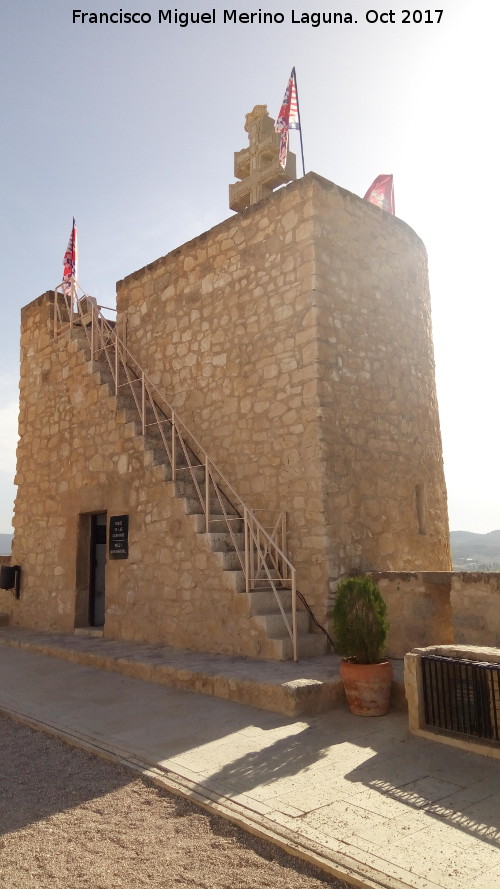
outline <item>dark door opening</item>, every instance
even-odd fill
[[[107,517],[106,513],[91,515],[90,578],[89,601],[89,622],[92,627],[103,627],[105,619],[105,573],[107,542],[106,528],[107,524]]]

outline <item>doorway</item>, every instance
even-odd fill
[[[103,627],[105,619],[105,574],[107,543],[107,513],[99,513],[91,515],[90,554],[89,614],[89,625],[95,627]]]

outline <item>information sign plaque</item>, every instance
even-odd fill
[[[109,543],[109,555],[110,559],[128,559],[128,535],[129,515],[110,516]]]

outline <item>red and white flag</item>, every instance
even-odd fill
[[[395,214],[394,190],[393,183],[393,175],[380,175],[375,180],[370,187],[364,197],[364,199],[379,207],[389,213]]]
[[[275,131],[281,134],[279,157],[280,163],[283,169],[286,165],[289,136],[289,130],[292,129],[300,130],[300,120],[298,107],[295,68],[293,68],[290,77],[284,96],[282,105],[275,124]]]
[[[75,221],[73,217],[73,224],[68,244],[63,261],[63,283],[65,292],[69,293],[72,284],[76,281],[77,273],[77,231]]]

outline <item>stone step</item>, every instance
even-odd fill
[[[233,541],[230,533],[228,532],[218,532],[220,533],[211,532],[206,534],[207,540],[212,551],[215,552],[223,552],[234,551]],[[234,532],[233,535],[236,545],[240,551],[244,551],[244,533],[238,533]]]
[[[254,615],[254,622],[262,628],[270,639],[279,639],[288,637],[288,631],[282,615],[277,604],[276,605],[277,611],[259,615]],[[309,617],[307,613],[303,611],[297,611],[297,631],[298,635],[309,635]],[[291,612],[285,612],[290,628],[292,625],[292,617]]]
[[[154,476],[158,481],[165,482],[170,482],[172,474],[171,467],[162,462],[157,462],[152,453],[150,452],[145,452],[144,459],[145,465],[152,468]]]
[[[230,572],[228,572],[228,576],[231,577],[232,581],[234,585],[234,589],[236,593],[241,593],[245,592],[246,587],[245,576],[243,570],[233,570]]]
[[[245,581],[240,556],[235,548],[235,543],[240,552],[244,549],[243,521],[225,496],[211,490],[209,500],[209,531],[203,511],[205,504],[205,467],[187,444],[183,446],[177,441],[175,458],[176,472],[174,495],[184,500],[186,514],[192,518],[195,532],[205,534],[212,551],[218,555],[221,567],[231,577],[235,594],[245,591]],[[157,418],[152,407],[146,407],[145,434],[140,417],[140,380],[134,384],[138,402],[131,390],[125,387],[120,389],[116,399],[117,408],[122,412],[125,423],[133,423],[136,436],[143,439],[145,461],[154,469],[160,481],[171,481],[173,472],[168,455],[172,426],[162,413]],[[253,580],[254,589],[249,595],[249,609],[253,619],[266,635],[264,656],[285,660],[293,657],[292,644],[274,592],[269,586],[269,579],[264,575],[261,580]],[[297,625],[301,657],[311,657],[323,654],[326,648],[322,637],[309,632],[309,615],[304,611],[297,610]],[[91,368],[101,385],[106,385],[110,394],[114,394],[113,376],[110,367],[103,361],[92,361]],[[279,593],[281,602],[291,626],[291,591],[282,587]],[[94,628],[79,628],[74,633],[98,635],[99,631]],[[229,518],[235,539],[231,541],[223,511],[222,504]],[[158,427],[159,418],[167,441],[164,441]],[[80,348],[85,349],[85,341],[81,339]],[[276,572],[271,572],[274,579]]]
[[[71,339],[79,341],[79,347],[88,353],[90,359],[90,350],[89,339],[84,326],[80,322],[79,316],[75,315],[73,318],[73,325],[71,331]]]
[[[250,594],[250,607],[252,615],[262,615],[275,612],[277,607],[276,597],[272,589],[253,589]],[[290,590],[286,588],[280,588],[278,593],[281,602],[286,612],[291,612],[292,595]]]
[[[171,468],[169,464],[168,456],[163,448],[157,447],[158,448],[151,447],[147,447],[146,452],[151,455],[151,459],[152,465],[158,466],[163,464],[168,470],[169,479],[171,479],[172,473]]]
[[[135,420],[138,425],[138,434],[142,434],[142,412],[141,408],[142,402],[142,394],[140,390],[136,390],[137,404],[132,389],[120,386],[117,398],[117,403],[118,409],[125,412],[129,421]],[[159,421],[166,437],[171,438],[171,424],[168,418],[158,408],[158,417],[155,413],[152,408],[146,405],[146,410],[145,429],[146,435],[157,435],[161,437],[159,430]],[[105,369],[98,372],[102,382],[111,387],[114,395],[114,381],[111,372]]]
[[[184,500],[186,512],[189,515],[200,514],[202,505],[198,496],[194,497],[185,497]],[[209,497],[209,509],[210,515],[216,517],[223,516],[222,507],[217,498]],[[235,513],[231,513],[231,515],[238,515]],[[205,504],[203,499],[203,508]]]
[[[300,635],[297,640],[297,647],[299,660],[324,656],[327,648],[326,639],[322,634],[317,634],[309,633],[304,635]],[[290,638],[287,634],[287,637],[272,639],[268,639],[264,645],[262,656],[283,661],[293,660],[293,646]]]
[[[145,448],[145,453],[153,466],[165,466],[166,480],[172,480],[172,469],[168,455],[161,442],[155,443],[146,437]],[[184,461],[183,465],[176,464],[176,485],[178,478],[182,475],[191,475],[191,470],[186,466]],[[193,494],[195,489],[193,484]],[[137,438],[141,437],[137,434]]]
[[[182,471],[182,478],[176,477],[175,483],[177,496],[187,499],[198,499],[198,491],[189,471]],[[219,505],[218,513],[222,511],[222,503],[227,513],[231,515],[238,515],[237,511],[224,494],[220,491],[220,498],[209,484],[210,497]],[[198,489],[204,499],[205,496],[205,480],[197,478]]]
[[[195,477],[198,482],[204,482],[205,476],[205,466],[198,463],[190,466],[187,465],[184,454],[181,454],[182,460],[182,464],[179,460],[179,454],[176,463],[176,481],[191,480]]]
[[[74,636],[80,636],[88,638],[103,638],[104,632],[102,627],[97,627],[90,626],[86,627],[75,627],[74,632]]]
[[[170,451],[171,447],[171,427],[170,422],[166,419],[158,423],[154,417],[146,418],[145,435],[147,439],[155,440],[165,448],[165,443]],[[139,431],[142,435],[142,423],[139,419]],[[163,440],[164,437],[165,442]]]
[[[224,571],[237,571],[242,569],[242,564],[239,556],[236,551],[232,550],[232,551],[217,552],[216,554],[221,560]],[[243,554],[242,556],[243,560],[244,558]]]
[[[228,525],[224,517],[216,516],[211,513],[209,524],[209,533],[226,533]],[[205,515],[198,511],[190,514],[194,522],[196,532],[201,534],[206,533],[206,524]],[[235,533],[243,533],[244,521],[236,516],[231,516],[229,520]]]
[[[180,689],[193,691],[251,705],[291,717],[306,715],[347,707],[339,670],[340,658],[334,655],[306,658],[296,663],[282,656],[283,650],[282,640],[270,640],[265,655],[269,660],[181,650],[167,646],[79,636],[13,628],[0,629],[0,643],[67,660]],[[394,662],[393,707],[403,711],[406,707],[404,692],[402,662]]]
[[[104,370],[98,367],[98,362],[93,361],[93,365],[96,369],[92,370],[92,375],[97,385],[107,386],[108,394],[115,395],[114,384],[111,372],[106,373]]]
[[[188,464],[186,457],[183,451],[178,449],[176,453],[176,483],[184,481],[193,483],[193,476],[200,483],[204,481],[205,475],[205,469],[193,455],[190,455],[191,465]],[[154,452],[155,458],[158,462],[164,462],[170,466],[170,458],[160,435],[155,436],[146,434],[145,439],[145,444],[146,450],[150,450]],[[136,430],[136,435],[138,438],[142,436],[142,431],[140,423],[135,422]]]
[[[114,390],[114,380],[112,372],[108,365],[103,362],[94,359],[90,364],[90,370],[93,375],[98,375],[102,383],[113,385]]]
[[[153,465],[153,476],[161,482],[171,482],[171,469],[163,464]]]

